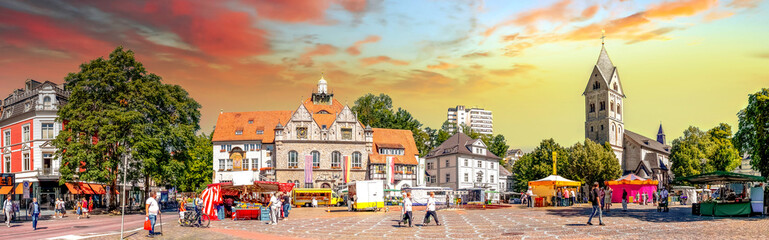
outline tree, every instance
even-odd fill
[[[762,90],[753,94],[749,95],[749,101],[748,105],[738,113],[739,121],[739,129],[735,135],[734,140],[735,145],[744,153],[750,154],[751,158],[751,164],[754,170],[760,171],[763,177],[769,177],[769,88],[763,88]]]
[[[710,152],[707,163],[709,169],[713,169],[717,171],[731,171],[741,165],[741,158],[738,150],[734,146],[732,140],[732,135],[731,126],[725,123],[720,123],[720,124],[707,132],[709,139],[713,144],[713,147]]]
[[[174,180],[174,185],[178,187],[180,191],[189,192],[191,191],[196,192],[202,191],[212,181],[213,169],[213,156],[212,154],[213,148],[211,138],[203,133],[202,135],[196,136],[194,141],[188,151],[178,155],[178,159],[182,161],[183,165],[179,168],[173,169],[177,176]]]
[[[603,183],[604,181],[616,179],[621,176],[621,171],[619,162],[609,144],[601,145],[589,139],[585,139],[584,143],[577,143],[569,148],[570,156],[569,154],[570,172],[572,179],[589,184],[596,182]]]
[[[540,179],[548,176],[553,173],[553,162],[552,153],[557,151],[557,173],[562,176],[569,178],[571,175],[569,171],[569,162],[568,164],[569,154],[567,149],[563,148],[552,139],[545,139],[547,140],[542,140],[538,147],[531,152],[526,154],[513,164],[513,170],[516,186],[515,187],[517,191],[522,191],[526,189],[529,181]]]
[[[713,171],[715,169],[709,169],[705,164],[709,155],[713,148],[713,144],[707,134],[696,127],[691,126],[684,131],[684,135],[674,140],[671,151],[670,158],[672,165],[673,174],[677,177],[683,177],[700,174],[700,173]]]
[[[509,147],[506,143],[505,137],[503,135],[499,134],[492,137],[487,135],[483,135],[482,139],[487,146],[488,150],[497,156],[501,158],[504,158],[506,154]],[[502,165],[504,160],[500,159],[500,160],[500,164]]]
[[[99,58],[80,65],[80,72],[68,74],[65,80],[65,89],[71,93],[68,102],[59,107],[57,120],[64,123],[64,127],[52,144],[58,148],[57,155],[62,158],[60,183],[75,180],[105,182],[115,189],[119,174],[125,173],[126,167],[122,165],[124,158],[131,158],[130,176],[143,175],[147,184],[151,178],[162,183],[173,175],[170,171],[177,163],[173,162],[172,155],[184,152],[189,141],[193,139],[195,131],[199,129],[200,105],[190,97],[181,87],[163,84],[160,77],[147,71],[140,62],[136,61],[132,50],[124,51],[122,47],[118,47],[110,54],[108,59]]]
[[[421,129],[422,124],[411,115],[407,110],[399,108],[394,112],[392,108],[392,99],[387,95],[382,93],[377,96],[369,93],[357,99],[354,106],[350,109],[357,115],[359,120],[363,125],[375,128],[403,129],[412,131],[416,146],[421,156],[425,156],[430,149],[430,134]]]

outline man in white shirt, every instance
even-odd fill
[[[7,227],[11,227],[10,225],[13,212],[13,203],[9,194],[6,200],[3,205],[3,210],[6,217],[6,223]]]
[[[280,212],[281,204],[277,197],[276,198],[275,193],[271,193],[270,201],[268,207],[270,208],[270,212],[271,222],[270,224],[275,225],[278,223],[278,220]]]
[[[531,187],[529,185],[528,192],[527,190],[526,194],[528,201],[528,207],[533,207],[533,201],[532,196],[534,195]]]
[[[156,192],[152,191],[145,203],[145,209],[147,217],[150,221],[152,226],[147,237],[148,237],[152,238],[155,234],[154,230],[154,226],[156,222],[157,216],[159,213],[159,207],[158,203],[155,198]]]
[[[425,218],[423,222],[425,226],[426,226],[430,216],[434,219],[437,225],[439,226],[441,225],[437,217],[436,210],[436,203],[435,196],[434,192],[430,192],[430,196],[427,203],[426,213]]]
[[[404,203],[404,211],[405,217],[408,221],[409,227],[412,227],[413,218],[412,215],[412,207],[411,194],[409,191],[403,201]]]
[[[576,195],[574,190],[571,190],[570,193],[570,201],[571,205],[574,205],[575,203]]]

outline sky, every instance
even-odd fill
[[[149,72],[160,75],[166,83],[182,85],[202,106],[201,131],[210,133],[220,111],[294,110],[315,89],[322,72],[337,100],[352,107],[357,98],[367,93],[391,95],[395,106],[406,109],[425,126],[437,128],[446,120],[447,109],[459,105],[493,110],[495,133],[503,134],[512,148],[532,149],[543,139],[553,138],[564,146],[584,140],[584,99],[582,93],[601,49],[602,29],[605,33],[605,47],[618,70],[625,92],[625,129],[654,138],[661,122],[670,142],[691,125],[707,130],[724,121],[736,129],[738,111],[746,106],[748,95],[769,86],[769,4],[759,0],[689,0],[637,1],[627,0],[485,1],[277,0],[255,1],[9,1],[0,1],[0,95],[22,87],[25,79],[63,83],[65,76],[86,61],[106,56],[119,45],[133,50]]]

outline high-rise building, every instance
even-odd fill
[[[448,109],[447,117],[447,121],[455,125],[461,130],[464,125],[479,133],[489,135],[493,134],[493,118],[492,111],[486,110],[482,108],[467,108],[463,105],[459,105]],[[448,129],[453,132],[456,129]]]

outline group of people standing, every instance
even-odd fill
[[[278,221],[282,219],[283,220],[287,220],[291,206],[291,199],[289,195],[285,192],[280,193],[274,193],[270,194],[270,198],[269,202],[267,206],[270,210],[270,220],[271,220],[269,224],[273,225],[277,225]]]
[[[411,195],[412,193],[408,192],[403,195],[401,214],[401,220],[399,221],[399,225],[407,222],[409,227],[413,227],[413,203]],[[435,196],[434,192],[430,192],[425,211],[426,211],[422,226],[426,226],[428,224],[431,217],[435,220],[436,225],[440,226],[441,225],[438,219],[436,211],[436,203]]]

